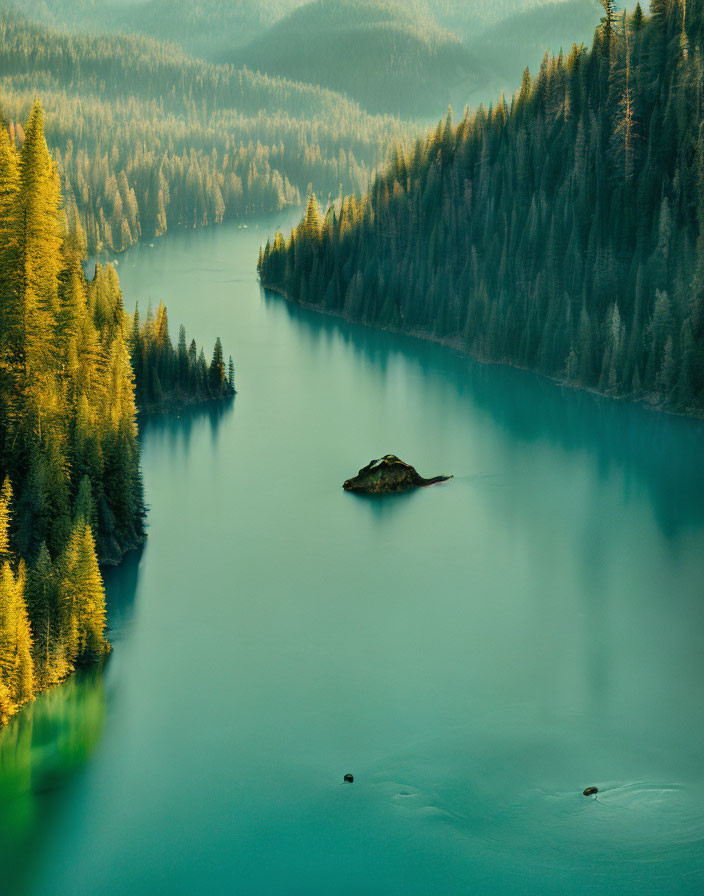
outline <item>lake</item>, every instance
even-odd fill
[[[525,372],[477,364],[448,349],[354,326],[295,308],[259,289],[255,268],[258,247],[286,216],[179,235],[131,250],[118,264],[126,304],[167,301],[173,338],[181,321],[209,354],[217,334],[236,361],[238,394],[233,404],[148,420],[143,431],[143,461],[150,530],[146,548],[107,575],[112,657],[40,698],[0,734],[0,865],[4,896],[247,894],[698,894],[704,891],[704,425],[566,389]],[[394,452],[427,476],[452,472],[453,481],[406,495],[371,499],[343,493],[342,482],[370,460]],[[581,795],[587,785],[599,786],[598,799]]]

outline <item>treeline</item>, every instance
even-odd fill
[[[83,254],[79,232],[70,231],[62,214],[59,177],[44,140],[42,108],[35,104],[28,122],[20,155],[15,151],[5,126],[0,127],[0,295],[0,455],[4,481],[0,501],[0,720],[33,696],[35,691],[65,677],[74,667],[106,653],[104,593],[95,540],[120,555],[143,538],[143,506],[133,382],[120,297],[104,279],[87,285],[81,266]]]
[[[449,117],[407,154],[400,149],[364,199],[349,198],[322,216],[314,200],[288,242],[278,235],[260,256],[261,280],[300,301],[355,320],[417,334],[463,347],[479,358],[529,367],[576,385],[615,395],[646,399],[662,407],[697,413],[704,411],[704,153],[702,72],[704,68],[704,0],[652,0],[648,18],[637,5],[632,15],[617,15],[612,0],[604,0],[605,13],[589,51],[574,46],[568,57],[546,58],[534,80],[527,73],[513,101],[466,116],[456,128]]]
[[[0,124],[0,451],[0,724],[38,691],[64,678],[76,667],[95,660],[110,649],[105,637],[105,595],[98,561],[118,562],[125,552],[138,546],[144,539],[144,509],[136,417],[135,380],[130,353],[139,359],[140,376],[150,376],[168,353],[162,339],[154,350],[151,325],[137,329],[124,311],[118,278],[113,268],[98,268],[90,283],[84,276],[85,236],[71,207],[63,210],[59,173],[45,142],[42,107],[34,103],[18,153],[5,122]],[[208,374],[208,397],[226,396],[229,392],[219,341]],[[203,396],[198,365],[194,377],[181,381],[178,394],[183,399]]]
[[[166,305],[160,303],[155,316],[150,308],[143,324],[137,307],[132,318],[130,344],[132,361],[135,373],[137,402],[140,412],[156,412],[186,405],[229,398],[235,395],[235,371],[232,356],[225,362],[220,337],[216,339],[212,356],[208,364],[203,349],[198,350],[195,340],[187,341],[185,327],[180,325],[178,342],[175,349],[170,338]]]
[[[45,133],[63,173],[65,192],[77,205],[90,252],[126,249],[139,238],[150,240],[173,227],[199,227],[256,212],[272,212],[297,203],[313,182],[322,193],[366,190],[373,168],[383,160],[388,135],[402,140],[407,131],[398,120],[366,115],[351,101],[325,90],[187,58],[174,47],[132,36],[92,37],[56,32],[27,22],[13,12],[0,13],[0,102],[12,123],[15,146],[20,147],[23,133],[19,125],[35,96],[41,95],[50,110]]]

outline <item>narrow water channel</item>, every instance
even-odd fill
[[[704,892],[704,480],[703,425],[566,390],[524,372],[478,365],[446,349],[356,327],[300,310],[260,292],[255,270],[257,248],[279,219],[168,237],[131,251],[118,265],[127,307],[166,300],[174,337],[180,321],[209,350],[217,334],[236,359],[239,392],[233,405],[149,421],[143,432],[144,476],[150,510],[148,546],[108,577],[113,655],[104,670],[94,670],[43,696],[0,735],[0,864],[9,896],[233,894],[643,894]],[[366,500],[342,492],[341,483],[371,459],[393,451],[425,474],[454,473],[451,483],[387,500]],[[581,795],[592,783],[601,790],[596,800]]]

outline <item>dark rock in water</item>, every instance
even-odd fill
[[[598,788],[595,786],[589,786],[583,791],[583,795],[585,796],[589,796],[594,795],[598,793]]]
[[[352,774],[348,773],[344,775],[344,782],[348,783],[352,783],[354,782],[354,778]]]
[[[428,479],[422,478],[412,466],[404,462],[394,455],[387,455],[380,459],[373,460],[365,467],[360,470],[358,475],[346,481],[343,486],[345,490],[363,493],[378,494],[400,492],[411,488],[427,486],[453,478],[449,476],[438,476]]]

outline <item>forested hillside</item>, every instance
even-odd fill
[[[323,193],[366,189],[371,170],[385,158],[387,138],[401,139],[408,132],[397,120],[366,115],[354,103],[327,91],[224,66],[189,60],[173,48],[138,37],[86,37],[56,33],[9,14],[0,17],[0,103],[11,123],[11,137],[19,147],[22,137],[20,122],[38,94],[48,109],[46,137],[65,175],[64,187],[69,203],[75,200],[88,240],[89,252],[126,249],[139,238],[150,240],[173,227],[199,227],[246,214],[272,211],[297,202],[312,182]]]
[[[293,11],[308,4],[312,0],[200,0],[196,3],[189,0],[5,0],[5,4],[22,12],[31,19],[53,27],[62,27],[94,34],[108,32],[137,33],[177,44],[193,55],[219,62],[228,57],[233,49],[245,46],[263,35],[265,31]],[[451,30],[463,38],[472,39],[483,29],[526,10],[542,6],[551,0],[404,0],[403,7],[409,15],[430,16],[442,27]]]
[[[456,36],[439,28],[432,16],[395,0],[317,0],[294,11],[233,57],[234,62],[269,74],[320,85],[349,95],[370,112],[388,112],[405,117],[429,115],[453,100],[458,89],[469,82],[476,88],[486,76]]]
[[[105,636],[105,600],[99,561],[117,562],[144,539],[144,511],[136,417],[135,384],[131,355],[135,357],[140,392],[163,398],[161,383],[181,398],[223,397],[233,393],[234,370],[226,371],[219,340],[208,370],[193,343],[185,360],[171,347],[164,309],[143,328],[126,316],[115,269],[99,267],[90,283],[84,276],[85,238],[76,216],[62,208],[59,173],[45,143],[43,109],[35,102],[17,151],[0,117],[0,443],[0,723],[37,691],[60,680],[81,664],[97,659],[109,649]]]
[[[90,33],[97,33],[110,31],[140,33],[159,40],[176,42],[192,55],[219,61],[236,45],[245,44],[305,0],[201,0],[197,3],[190,0],[12,0],[11,4],[32,19],[53,27],[65,27]]]
[[[576,385],[688,412],[704,411],[704,166],[703,101],[704,2],[696,0],[653,0],[648,19],[639,6],[626,18],[616,14],[612,1],[604,0],[605,13],[589,51],[575,47],[568,55],[546,60],[534,80],[527,75],[513,100],[466,117],[455,127],[449,117],[407,154],[401,149],[361,202],[351,197],[322,216],[314,200],[289,241],[278,235],[259,260],[262,282],[301,302],[364,323],[397,329],[460,346],[480,358],[525,366]]]

